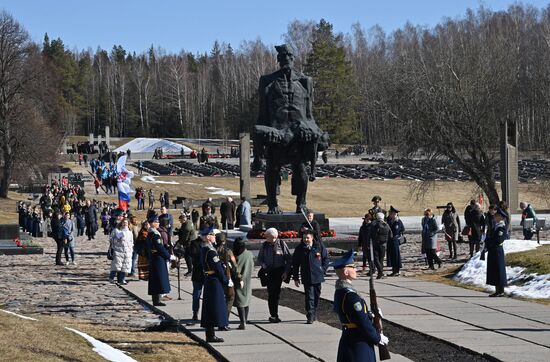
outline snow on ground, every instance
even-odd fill
[[[214,187],[208,186],[210,187],[205,187],[205,189],[210,190],[209,194],[215,195],[230,196],[240,196],[240,194],[241,193],[230,190],[226,190],[222,188]]]
[[[525,268],[507,266],[506,270],[508,285],[505,289],[505,293],[514,296],[530,298],[550,298],[550,274],[546,274],[542,275],[525,273]],[[494,291],[494,287],[486,284],[486,270],[487,266],[486,261],[480,260],[480,251],[471,258],[453,278],[456,281],[465,284],[480,286],[489,291]],[[535,240],[515,240],[506,240],[503,245],[505,254],[530,250],[535,249],[539,246]],[[550,244],[550,241],[541,241],[541,244]]]
[[[37,319],[25,316],[9,311],[0,309],[1,313],[2,312],[16,316],[22,319],[28,320],[37,321]]]
[[[158,148],[162,148],[164,154],[171,153],[181,153],[182,147],[185,154],[191,153],[191,149],[183,145],[170,141],[164,139],[152,138],[135,138],[129,142],[117,148],[114,152],[126,152],[129,148],[132,153],[150,153],[154,152]]]
[[[156,184],[165,184],[178,185],[179,183],[175,181],[168,181],[156,180],[154,176],[142,176],[140,180],[144,182]]]
[[[109,361],[120,362],[137,362],[136,360],[124,354],[124,352],[94,338],[84,333],[74,329],[67,327],[64,328],[75,333],[86,339],[93,346],[93,350],[105,359]]]

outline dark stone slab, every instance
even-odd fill
[[[304,216],[300,212],[300,214],[288,212],[284,212],[286,213],[278,214],[256,213],[253,217],[252,221],[255,229],[262,229],[264,230],[268,228],[273,227],[280,231],[287,231],[291,230],[298,231],[303,223],[306,221]],[[329,231],[329,219],[325,217],[325,214],[319,213],[314,213],[314,219],[321,225],[321,231]]]
[[[0,224],[0,240],[13,240],[19,237],[19,225],[15,224]]]

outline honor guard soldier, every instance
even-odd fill
[[[206,341],[210,343],[220,342],[224,342],[223,339],[215,336],[215,326],[226,331],[229,324],[224,291],[224,287],[233,287],[233,282],[227,278],[222,263],[214,246],[216,239],[216,233],[220,233],[212,225],[201,230],[201,236],[205,237],[206,241],[201,250],[201,263],[202,263],[205,277],[204,282],[203,301],[201,319],[201,327],[206,328]]]
[[[490,238],[485,241],[485,247],[488,251],[487,262],[487,275],[486,284],[495,286],[496,290],[490,297],[499,297],[504,296],[504,288],[507,284],[506,268],[505,263],[504,251],[502,246],[505,240],[509,239],[507,228],[505,221],[507,213],[498,207],[494,217],[496,223],[495,228]]]
[[[357,274],[354,262],[354,253],[352,249],[342,257],[331,263],[338,277],[334,298],[334,310],[337,314],[342,324],[342,335],[339,344],[337,357],[337,361],[341,362],[360,361],[376,361],[374,346],[379,344],[386,345],[389,341],[387,337],[377,332],[373,325],[371,312],[368,309],[367,304],[352,287],[352,281],[357,278]]]
[[[154,306],[165,306],[166,304],[160,301],[160,295],[170,293],[169,276],[167,266],[167,262],[175,259],[164,245],[160,232],[158,231],[159,225],[159,219],[158,215],[154,214],[148,220],[151,226],[148,232],[147,239],[147,243],[149,254],[149,269],[148,290],[148,294],[152,296]]]

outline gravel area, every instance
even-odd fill
[[[38,239],[44,248],[44,255],[0,256],[0,306],[11,311],[19,311],[28,314],[36,313],[62,317],[70,317],[89,321],[93,323],[110,325],[125,326],[129,328],[148,328],[158,325],[161,321],[158,316],[143,306],[117,286],[108,282],[108,276],[110,264],[105,255],[108,245],[107,236],[97,233],[96,240],[88,241],[86,237],[78,237],[76,243],[75,265],[63,266],[55,266],[55,244],[53,239],[45,238]]]

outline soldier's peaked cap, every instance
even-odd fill
[[[399,213],[400,211],[392,206],[391,205],[389,211],[392,212]]]
[[[292,46],[286,44],[282,44],[282,45],[275,46],[277,53],[282,54],[289,54],[294,55],[295,53],[294,48],[293,50]]]
[[[372,199],[371,201],[373,202],[377,201],[381,201],[382,200],[380,196],[379,195],[375,195]]]
[[[352,250],[348,250],[343,256],[338,259],[337,259],[330,263],[330,267],[331,266],[335,269],[340,269],[346,267],[355,267],[354,261],[354,257],[356,253]]]

